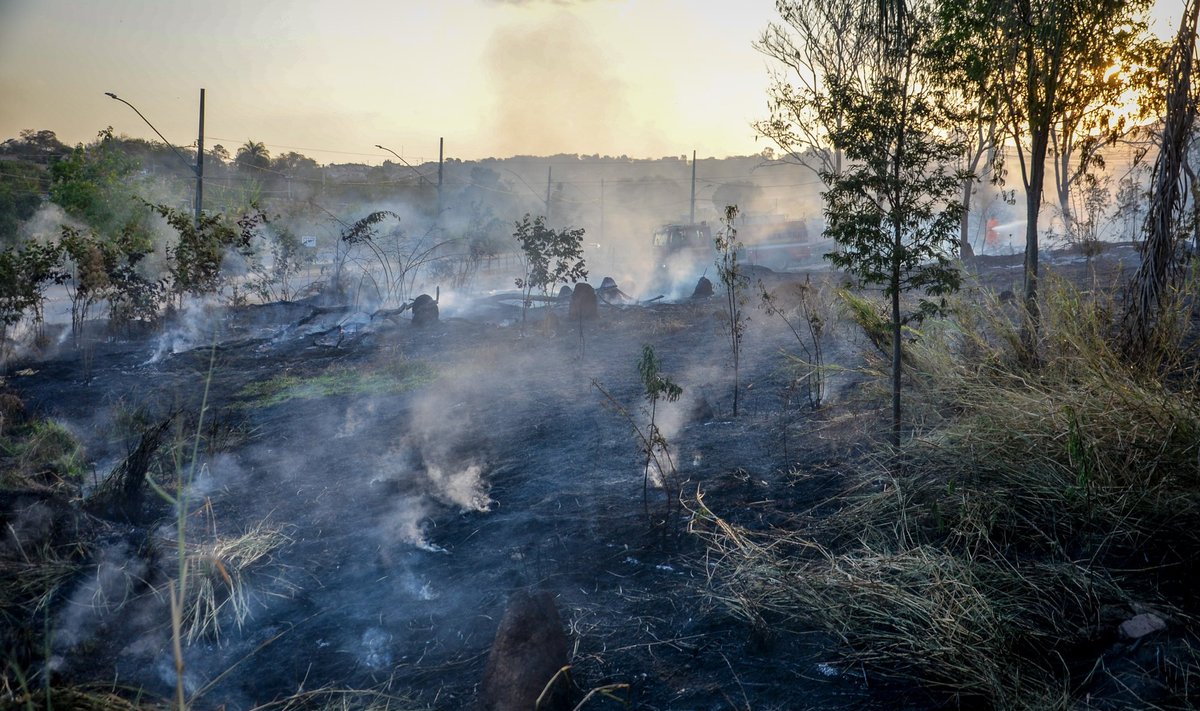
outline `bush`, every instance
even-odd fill
[[[557,232],[545,225],[545,217],[541,216],[532,219],[527,213],[523,219],[515,224],[514,238],[520,245],[524,257],[525,275],[515,280],[515,286],[523,291],[522,329],[531,303],[531,294],[536,289],[546,295],[555,284],[575,282],[588,278],[582,248],[584,233],[583,228],[565,229]]]

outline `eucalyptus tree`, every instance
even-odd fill
[[[808,167],[815,173],[841,171],[845,154],[831,141],[831,135],[844,124],[845,118],[839,106],[831,102],[827,88],[830,83],[844,82],[861,73],[879,36],[875,20],[880,10],[862,0],[782,0],[776,3],[781,21],[769,25],[753,47],[777,63],[768,92],[769,118],[755,123],[755,130],[785,151],[781,159]]]
[[[971,58],[975,89],[995,110],[1006,142],[1013,149],[1026,199],[1024,302],[1029,315],[1026,347],[1032,347],[1038,330],[1039,222],[1045,186],[1047,158],[1053,154],[1068,161],[1066,171],[1059,162],[1060,175],[1079,174],[1069,166],[1070,155],[1091,160],[1097,155],[1090,147],[1101,138],[1094,136],[1108,107],[1114,104],[1114,67],[1135,61],[1145,36],[1144,17],[1153,0],[941,0],[942,33],[952,36]]]
[[[945,295],[959,288],[960,276],[952,262],[963,205],[956,199],[963,175],[951,167],[962,149],[942,128],[944,120],[925,43],[932,34],[932,4],[908,4],[903,15],[891,17],[871,58],[868,76],[829,84],[829,101],[843,118],[843,124],[830,134],[833,145],[844,152],[849,165],[840,171],[821,171],[826,186],[825,201],[826,233],[835,239],[840,249],[826,257],[866,285],[880,286],[890,300],[892,348],[892,444],[899,447],[901,428],[902,329],[913,321],[942,310]],[[902,310],[901,295],[912,290],[919,294],[915,309]]]
[[[1195,191],[1194,176],[1188,176],[1187,153],[1193,141],[1197,110],[1196,92],[1193,80],[1197,56],[1197,30],[1200,23],[1200,0],[1188,0],[1176,38],[1162,72],[1166,83],[1164,95],[1161,142],[1153,173],[1150,199],[1144,229],[1143,259],[1130,287],[1130,298],[1126,308],[1123,346],[1129,356],[1136,360],[1154,345],[1152,341],[1159,317],[1170,298],[1167,289],[1176,266],[1177,241],[1185,238],[1181,226],[1188,199],[1188,187]],[[1194,191],[1190,197],[1194,201],[1197,196]]]

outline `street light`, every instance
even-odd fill
[[[397,153],[390,149],[376,143],[375,147],[392,154],[415,173],[416,173],[421,180],[431,185],[434,185],[428,178]]]
[[[196,176],[195,203],[195,226],[199,228],[202,213],[203,183],[204,119],[205,89],[200,88],[199,128],[197,146],[196,162],[193,167],[179,150],[165,138],[161,132],[131,103],[119,97],[114,92],[105,92],[105,95],[130,107],[159,137]]]

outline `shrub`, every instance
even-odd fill
[[[522,220],[517,222],[513,236],[520,245],[524,258],[525,275],[515,280],[515,286],[523,291],[522,312],[522,328],[524,328],[527,312],[531,304],[531,294],[536,289],[547,295],[552,287],[559,283],[576,282],[587,278],[588,274],[583,256],[582,245],[584,230],[580,228],[566,228],[557,232],[545,225],[546,218],[541,215],[531,220],[528,212]]]

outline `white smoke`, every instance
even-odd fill
[[[220,324],[222,307],[216,295],[208,295],[203,297],[185,297],[182,308],[179,309],[171,326],[165,330],[155,341],[154,350],[146,364],[158,363],[165,356],[184,352],[208,345],[212,345]]]
[[[430,481],[434,486],[433,492],[435,496],[466,511],[487,512],[494,502],[489,497],[486,484],[482,477],[484,468],[476,463],[455,469],[445,470],[437,465],[429,467],[426,473]]]

